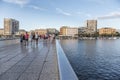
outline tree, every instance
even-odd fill
[[[120,33],[118,32],[116,32],[115,35],[115,36],[119,37],[117,36],[120,36]]]

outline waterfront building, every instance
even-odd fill
[[[87,27],[79,27],[78,30],[78,35],[79,37],[82,36],[87,33],[88,30]]]
[[[19,21],[16,20],[11,18],[4,18],[4,35],[9,35],[7,36],[15,34],[17,31],[18,33],[19,27]]]
[[[67,28],[67,35],[69,36],[76,37],[74,36],[78,35],[78,28],[69,28],[71,27]]]
[[[85,37],[89,36],[90,37],[91,36],[92,37],[96,35],[97,31],[97,20],[87,20],[86,23],[86,27],[79,27],[78,30],[78,36],[81,37]]]
[[[87,30],[88,28],[87,33],[96,33],[97,31],[97,20],[87,20]]]
[[[60,35],[67,36],[72,36],[73,37],[78,34],[78,28],[75,28],[64,26],[60,28]]]
[[[54,28],[47,28],[47,33],[50,34],[58,34],[60,32]]]
[[[36,29],[35,32],[36,33],[37,31],[38,35],[46,35],[47,33],[47,29]]]
[[[104,27],[106,28],[103,28],[99,29],[99,35],[114,35],[116,33],[116,29],[112,28]]]
[[[0,29],[0,35],[4,35],[4,29]]]
[[[66,26],[64,26],[60,28],[60,35],[67,35],[67,28],[69,27]]]

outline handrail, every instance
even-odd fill
[[[60,76],[60,80],[78,80],[78,79],[75,73],[68,60],[60,44],[58,40],[56,40],[57,56],[58,60],[59,72]]]

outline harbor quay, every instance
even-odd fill
[[[0,80],[60,80],[59,76],[58,63],[57,59],[56,48],[55,41],[51,43],[52,42],[46,41],[41,41],[37,44],[39,45],[34,44],[30,44],[26,46],[22,45],[19,43],[13,44],[2,46],[0,48]]]

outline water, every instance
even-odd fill
[[[60,41],[64,51],[70,62],[73,68],[79,79],[80,80],[120,80],[120,40],[118,39],[116,40],[62,40]]]

